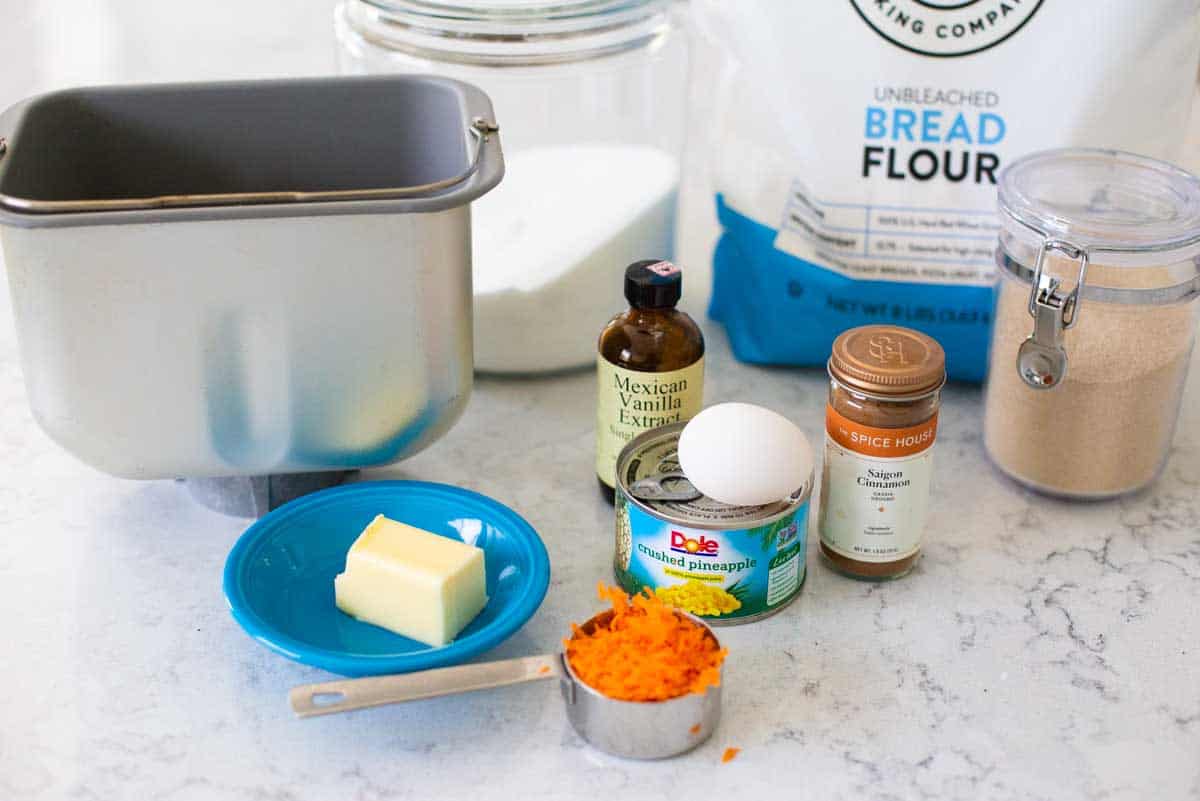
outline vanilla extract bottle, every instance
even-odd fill
[[[631,307],[614,317],[600,333],[597,364],[598,386],[596,442],[596,473],[602,491],[611,503],[614,496],[615,470],[618,457],[625,445],[642,432],[675,422],[686,421],[699,412],[702,407],[705,345],[701,329],[689,315],[675,308],[681,296],[682,275],[679,267],[667,261],[646,260],[632,263],[625,272],[624,293]]]

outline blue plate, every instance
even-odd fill
[[[544,545],[532,527],[511,509],[483,495],[447,485],[405,481],[381,481],[352,484],[314,493],[284,505],[260,519],[243,534],[229,554],[224,571],[224,592],[235,620],[255,639],[288,658],[346,676],[408,672],[460,663],[506,640],[532,616],[545,596],[549,580],[549,561]],[[380,514],[437,534],[476,545],[484,550],[489,601],[483,611],[451,644],[432,647],[356,620],[335,606],[333,580],[344,569],[346,552],[367,523]]]

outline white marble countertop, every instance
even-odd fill
[[[729,651],[722,723],[712,741],[685,757],[658,763],[625,762],[588,749],[569,729],[555,688],[541,684],[299,722],[286,705],[287,688],[328,676],[272,654],[244,635],[227,613],[219,585],[225,555],[248,522],[203,510],[178,485],[114,480],[75,462],[37,429],[25,401],[10,311],[5,299],[0,306],[0,602],[7,618],[0,653],[0,800],[147,799],[274,801],[420,799],[724,798],[871,799],[1154,799],[1200,799],[1200,370],[1193,373],[1170,465],[1152,490],[1119,501],[1085,506],[1039,498],[1000,478],[981,453],[979,389],[952,385],[945,396],[926,553],[913,575],[887,586],[858,583],[825,570],[810,543],[810,577],[799,600],[773,619],[720,631]],[[496,497],[526,516],[543,535],[553,563],[552,583],[542,609],[524,629],[485,658],[534,654],[556,647],[570,622],[591,614],[596,580],[610,579],[612,510],[596,493],[591,472],[593,380],[585,372],[542,380],[481,380],[465,418],[445,439],[411,461],[366,477],[407,477],[460,484]],[[311,73],[328,69],[327,2],[306,1],[281,20],[282,3],[208,4],[204,19],[170,20],[177,4],[116,0],[86,4],[28,3],[0,26],[0,48],[30,71],[0,71],[0,105],[52,86],[118,80],[229,75],[229,53],[258,53],[239,74]],[[706,324],[710,345],[708,401],[751,400],[785,412],[819,442],[825,385],[819,371],[758,368],[734,363],[719,327]],[[743,748],[736,761],[720,764],[727,746]],[[145,33],[170,28],[176,40]]]
[[[219,592],[222,561],[247,522],[204,510],[176,483],[117,481],[76,463],[38,431],[25,403],[8,312],[0,325],[0,604],[8,616],[0,658],[0,685],[7,695],[0,734],[0,799],[358,799],[427,798],[739,797],[749,793],[808,799],[1183,799],[1200,797],[1200,412],[1189,402],[1168,470],[1151,491],[1117,502],[1087,505],[1050,501],[1019,490],[987,465],[979,440],[980,391],[954,385],[945,394],[926,554],[913,574],[893,584],[869,585],[839,577],[821,565],[810,542],[810,576],[798,602],[768,620],[720,631],[728,649],[723,721],[712,741],[687,756],[655,764],[609,758],[585,746],[569,729],[555,688],[541,684],[303,721],[294,718],[285,701],[288,687],[328,677],[269,652],[239,631]],[[463,420],[442,442],[398,467],[369,474],[457,483],[493,495],[525,515],[544,537],[553,565],[551,586],[542,609],[520,633],[485,657],[529,655],[555,648],[569,624],[592,613],[596,580],[611,578],[612,511],[595,490],[591,469],[593,378],[584,373],[537,380],[482,380]],[[750,399],[783,411],[819,436],[824,386],[819,371],[764,369],[734,363],[719,329],[711,326],[709,400]],[[735,762],[719,763],[728,745],[744,749]]]

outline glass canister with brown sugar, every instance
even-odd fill
[[[941,345],[925,334],[898,326],[873,325],[847,330],[835,340],[828,366],[830,384],[826,415],[826,443],[819,513],[820,549],[827,563],[839,572],[862,580],[883,580],[907,575],[919,558],[928,502],[941,389],[945,382],[945,357]]]
[[[1064,149],[1028,154],[1009,165],[999,180],[1000,231],[997,252],[997,287],[989,372],[985,391],[984,444],[993,463],[1008,476],[1038,492],[1075,499],[1105,499],[1137,491],[1153,483],[1167,463],[1191,358],[1200,303],[1200,178],[1165,162],[1112,150]]]

